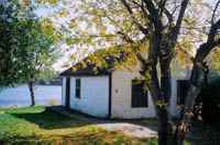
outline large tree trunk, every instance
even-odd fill
[[[168,143],[168,137],[170,133],[168,129],[169,129],[168,123],[169,119],[169,102],[171,94],[170,70],[169,67],[170,64],[165,60],[160,59],[161,77],[160,81],[161,87],[161,98],[164,104],[164,105],[159,108],[158,117],[159,121],[158,140],[159,145],[167,145]]]
[[[187,95],[185,99],[184,108],[183,107],[180,115],[181,117],[178,122],[177,127],[178,145],[182,145],[185,138],[190,130],[191,124],[191,120],[193,116],[193,109],[195,102],[196,98],[199,94],[201,89],[202,77],[203,72],[202,67],[198,61],[196,62],[195,60],[190,80],[190,86]]]
[[[28,82],[28,85],[30,93],[31,102],[31,106],[35,106],[35,99],[33,87],[33,82],[29,81],[31,82]]]
[[[170,113],[170,109],[171,91],[171,85],[172,87],[171,80],[171,72],[170,65],[172,58],[172,57],[169,52],[168,52],[160,56],[160,67],[161,77],[160,81],[161,87],[161,92],[162,98],[163,98],[165,103],[164,108],[160,108],[159,115],[159,123],[160,121],[159,130],[159,145],[176,145],[178,144],[177,139],[178,136],[176,134],[175,125],[176,124],[172,122],[172,118]],[[180,142],[179,142],[180,144],[182,143]]]
[[[159,119],[158,134],[158,141],[159,145],[167,145],[168,137],[168,114],[166,109],[165,108],[161,108],[159,112],[158,121]]]
[[[170,145],[174,144],[170,142],[170,135],[172,131],[170,131],[172,128],[169,123],[171,120],[169,109],[170,105],[169,100],[170,102],[171,94],[171,78],[170,63],[172,59],[169,49],[164,48],[169,45],[162,46],[164,47],[162,48],[160,44],[162,39],[162,34],[161,36],[160,31],[157,31],[158,35],[153,35],[152,38],[153,41],[150,45],[149,59],[151,63],[151,67],[149,68],[145,67],[146,71],[149,71],[150,75],[150,84],[149,86],[152,98],[153,101],[155,106],[157,118],[159,123],[158,130],[158,141],[159,145]],[[160,69],[158,69],[158,61],[160,62],[159,65]]]
[[[160,63],[161,78],[159,79],[158,80],[158,75],[159,73],[157,69],[156,64],[151,67],[150,72],[151,77],[150,86],[150,90],[155,107],[158,121],[159,122],[158,131],[158,141],[159,145],[177,145],[176,136],[174,135],[175,131],[173,129],[171,122],[171,116],[169,110],[170,106],[171,90],[171,81],[170,60],[162,60],[161,58]]]
[[[156,112],[158,121],[159,122],[158,131],[158,141],[159,145],[177,145],[177,137],[175,133],[176,133],[173,126],[174,125],[176,124],[172,124],[171,116],[169,110],[169,105],[165,102],[161,102],[162,104],[155,105]],[[153,89],[151,86],[151,91],[157,92],[158,94],[162,94],[164,93],[160,90],[156,90],[158,89],[154,87]],[[155,104],[157,104],[159,99],[155,101]],[[166,84],[165,82],[164,84]],[[153,98],[155,98],[154,96]],[[163,104],[164,103],[166,104]]]

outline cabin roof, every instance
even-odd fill
[[[117,47],[105,49],[101,49],[96,51],[77,63],[61,73],[60,72],[60,76],[93,76],[108,75],[112,73],[115,70],[119,68],[126,68],[133,69],[133,66],[137,65],[138,60],[136,55],[137,51],[142,52],[144,51],[138,48],[136,49],[130,47],[122,46],[117,46]],[[190,62],[191,56],[188,52],[181,48],[182,49],[178,49],[177,53],[180,54],[184,55],[184,58],[188,60],[188,62]]]
[[[61,73],[60,76],[93,76],[108,75],[115,70],[116,70],[119,65],[124,65],[126,62],[127,58],[131,52],[126,52],[125,49],[118,48],[117,50],[110,49],[104,50],[99,50],[91,54],[87,57],[82,60]]]

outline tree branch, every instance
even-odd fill
[[[140,4],[134,0],[131,1],[131,2],[136,5],[140,8],[144,16],[144,17],[148,19],[150,16],[149,17],[148,11],[145,10],[143,3]],[[151,26],[151,23],[147,22],[146,24],[149,26]]]
[[[133,43],[134,42],[128,35],[121,31],[118,31],[117,33],[122,36],[124,40],[128,43]]]
[[[173,21],[173,15],[167,10],[169,9],[164,8],[164,14],[166,15],[169,22],[170,25]]]
[[[161,16],[166,8],[165,7],[167,0],[161,0],[158,5],[158,6],[160,9],[159,15]]]
[[[176,40],[178,35],[180,31],[181,26],[183,19],[187,6],[189,2],[189,0],[183,0],[181,4],[181,6],[178,18],[177,19],[175,27],[173,32],[174,36],[175,41]]]
[[[132,19],[132,20],[137,26],[142,33],[146,35],[148,34],[148,29],[141,25],[135,17],[133,12],[131,8],[127,2],[126,0],[121,0],[122,3],[125,7],[129,13]]]
[[[218,2],[216,4],[215,8],[214,8],[211,20],[212,26],[214,24],[214,20],[216,12],[220,3],[220,0],[218,0]]]
[[[216,34],[218,31],[219,28],[220,30],[220,18],[217,22],[212,24],[211,27],[208,37],[208,40],[214,40],[214,38]]]
[[[151,1],[153,0],[141,0],[144,2],[147,9],[150,14],[149,17],[152,23],[153,22],[156,26],[157,24],[158,20],[157,22],[158,18],[158,11],[155,6],[153,2]]]
[[[107,14],[105,14],[105,15],[109,21],[110,21],[120,29],[117,33],[122,36],[125,41],[129,43],[133,43],[132,37],[131,39],[125,32],[124,32],[122,27],[119,25],[117,21],[116,21]]]
[[[134,0],[131,1],[131,2],[141,8],[142,11],[145,16],[149,16],[147,12],[144,8],[145,7]]]

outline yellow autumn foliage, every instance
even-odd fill
[[[112,47],[106,49],[102,49],[97,51],[92,54],[91,54],[86,58],[85,59],[74,66],[73,70],[81,69],[91,65],[93,66],[94,70],[99,70],[99,68],[112,69],[120,68],[121,69],[131,69],[138,64],[137,54],[138,52],[142,52],[144,48],[143,47],[145,46],[140,47],[140,45],[138,44],[134,44],[132,45],[128,45]]]

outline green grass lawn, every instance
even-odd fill
[[[125,135],[121,132],[110,132],[98,127],[93,124],[89,122],[82,121],[77,118],[72,117],[68,117],[52,112],[46,111],[44,107],[38,106],[36,107],[17,108],[9,109],[0,109],[0,144],[15,144],[17,145],[22,144],[26,145],[33,144],[71,144],[75,145],[82,144],[96,145],[111,144],[119,145],[124,144],[138,144],[156,145],[156,139],[141,139],[130,137]]]

